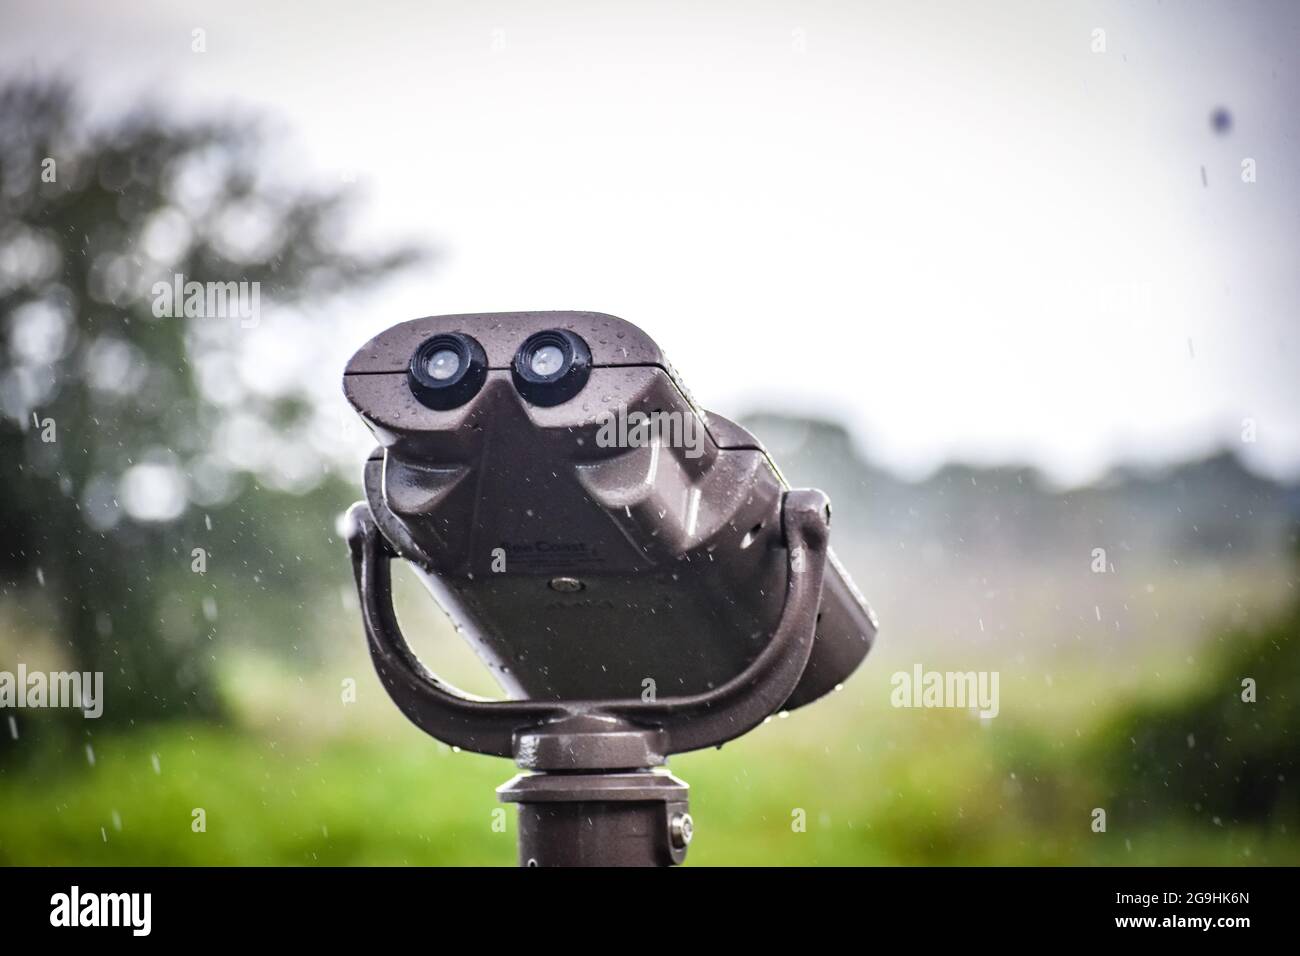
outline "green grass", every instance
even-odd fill
[[[263,736],[189,725],[114,737],[96,742],[94,767],[84,758],[75,770],[66,769],[71,754],[58,754],[0,778],[0,860],[9,864],[250,864],[457,864],[513,862],[512,836],[492,831],[493,790],[505,765],[472,755],[456,754],[434,744],[377,748],[347,738],[319,746],[305,742],[289,746]],[[206,811],[206,832],[193,831],[194,808]]]
[[[1238,820],[1205,804],[1293,774],[1295,715],[1291,700],[1296,646],[1292,618],[1281,618],[1256,638],[1240,636],[1168,653],[1159,645],[1118,658],[1106,650],[1069,661],[1001,658],[1001,715],[984,723],[961,711],[895,709],[889,705],[891,671],[909,661],[906,647],[883,647],[839,694],[763,726],[720,749],[674,757],[670,769],[688,782],[696,830],[688,865],[1300,864],[1300,823],[1272,812]],[[0,763],[0,864],[512,865],[515,858],[515,810],[496,802],[495,789],[515,772],[508,761],[455,752],[405,723],[382,691],[361,648],[351,643],[309,677],[263,656],[229,652],[222,664],[229,721],[106,732],[93,722],[74,721],[76,737],[58,736],[42,714],[23,714],[22,732]],[[1261,699],[1248,714],[1234,703],[1240,674],[1261,675]],[[445,666],[437,645],[427,649],[442,671],[474,688],[467,654]],[[1155,713],[1165,731],[1137,747]],[[1092,832],[1093,810],[1107,809],[1106,833]],[[355,678],[358,700],[344,704],[339,687]],[[207,815],[204,833],[191,827],[196,807]]]
[[[872,708],[846,691],[818,709],[774,721],[721,750],[675,757],[671,769],[689,782],[698,834],[689,858],[692,865],[1023,864],[1231,864],[1300,862],[1300,843],[1293,834],[1186,819],[1150,824],[1111,817],[1106,834],[1092,833],[1090,814],[1098,799],[1085,768],[1073,762],[1082,751],[1065,739],[1000,718],[987,728],[963,714]],[[53,749],[0,774],[0,861],[10,864],[320,864],[510,865],[514,860],[515,822],[512,807],[501,818],[493,789],[514,772],[509,762],[449,751],[388,713],[329,733],[254,727],[173,726],[96,739],[93,767],[78,745]],[[206,833],[192,831],[192,810],[206,811]]]

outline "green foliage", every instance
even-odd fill
[[[96,739],[92,767],[79,746],[65,751],[44,748],[34,765],[0,772],[0,864],[156,865],[511,865],[515,858],[516,823],[513,808],[506,808],[504,832],[494,828],[495,788],[514,771],[507,761],[454,752],[429,740],[394,714],[378,727],[318,739],[201,724],[174,724]],[[1094,805],[1082,746],[1057,751],[1031,731],[1036,755],[1006,744],[1011,728],[984,730],[962,715],[917,722],[897,712],[881,712],[859,750],[843,730],[831,746],[808,712],[724,749],[674,759],[672,769],[689,782],[697,830],[689,865],[1078,865],[1117,864],[1196,865],[1300,862],[1300,840],[1275,828],[1246,825],[1224,827],[1182,818],[1133,820],[1112,813],[1109,833],[1091,833],[1089,811]],[[192,831],[192,810],[206,811],[207,832]],[[806,828],[794,829],[794,810],[804,811]]]
[[[339,244],[346,195],[277,182],[267,174],[266,146],[255,124],[223,121],[184,123],[148,110],[104,124],[89,121],[72,88],[56,83],[14,82],[0,89],[0,460],[5,463],[5,494],[0,497],[0,583],[35,617],[43,601],[72,668],[105,672],[108,723],[212,711],[211,659],[201,644],[211,636],[211,583],[192,572],[192,551],[214,518],[238,532],[220,539],[232,567],[268,568],[259,581],[290,606],[305,604],[319,583],[284,551],[293,531],[275,517],[286,505],[256,490],[273,443],[292,474],[274,476],[276,487],[300,493],[316,489],[324,468],[310,440],[311,402],[290,383],[275,389],[240,379],[241,356],[283,310],[304,310],[345,289],[383,277],[413,259],[409,249],[357,255]],[[196,282],[257,283],[266,325],[223,316],[158,316],[155,287],[178,274]],[[338,489],[292,509],[323,537]],[[309,352],[324,338],[320,328],[294,345]]]
[[[1199,683],[1185,696],[1169,701],[1139,703],[1113,720],[1099,737],[1098,766],[1105,768],[1110,784],[1109,799],[1124,812],[1146,819],[1175,816],[1212,821],[1216,826],[1241,823],[1295,827],[1300,824],[1300,598],[1282,612],[1254,628],[1229,630],[1212,646]]]
[[[493,832],[491,816],[502,767],[498,762],[423,746],[379,750],[358,740],[336,740],[325,748],[267,746],[267,741],[205,724],[167,724],[95,742],[93,768],[83,756],[72,765],[65,752],[22,769],[24,780],[41,779],[41,794],[9,775],[0,777],[0,864],[85,865],[155,864],[182,865],[513,864],[513,833]],[[206,831],[194,830],[195,809],[204,811]]]

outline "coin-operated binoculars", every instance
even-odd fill
[[[465,750],[510,758],[524,771],[497,790],[501,800],[519,804],[519,860],[524,865],[668,865],[683,862],[692,833],[685,782],[660,769],[670,755],[721,744],[745,733],[775,712],[808,704],[838,685],[857,667],[875,638],[876,620],[828,547],[829,503],[820,491],[790,490],[758,441],[737,425],[698,409],[654,343],[630,323],[596,312],[539,312],[438,316],[402,323],[373,338],[350,361],[343,380],[347,396],[381,444],[364,465],[365,500],[349,510],[349,540],[370,653],[384,687],[404,714],[429,735]],[[410,562],[510,697],[499,701],[470,696],[446,684],[421,663],[402,636],[392,604],[390,565],[395,556]]]

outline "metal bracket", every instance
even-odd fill
[[[466,695],[441,680],[419,661],[402,634],[393,608],[390,563],[394,556],[365,502],[356,503],[348,512],[350,548],[370,652],[383,686],[402,712],[422,730],[445,743],[479,753],[515,758],[520,767],[541,770],[616,770],[646,768],[662,764],[668,755],[722,744],[747,732],[779,709],[796,687],[811,654],[828,550],[829,501],[819,490],[786,491],[782,504],[782,524],[787,550],[787,583],[782,615],[767,645],[741,673],[719,686],[701,694],[657,699],[554,701],[528,699],[495,701]]]

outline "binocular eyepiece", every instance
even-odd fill
[[[469,335],[458,332],[437,334],[425,340],[412,354],[408,373],[411,391],[421,403],[432,409],[447,410],[457,407],[468,401],[482,388],[487,376],[487,356],[481,345]]]
[[[590,377],[592,361],[591,353],[585,341],[574,332],[562,329],[549,329],[530,335],[519,348],[512,363],[512,376],[515,386],[524,398],[535,405],[554,406],[570,400],[582,390]]]
[[[588,344],[577,333],[564,329],[547,329],[530,335],[520,346],[511,363],[512,379],[519,394],[532,404],[546,407],[560,404],[571,399],[583,389],[591,374],[592,358]],[[411,391],[426,407],[444,411],[464,405],[482,388],[487,378],[487,355],[480,343],[465,332],[438,333],[422,342],[412,355],[408,373]]]

